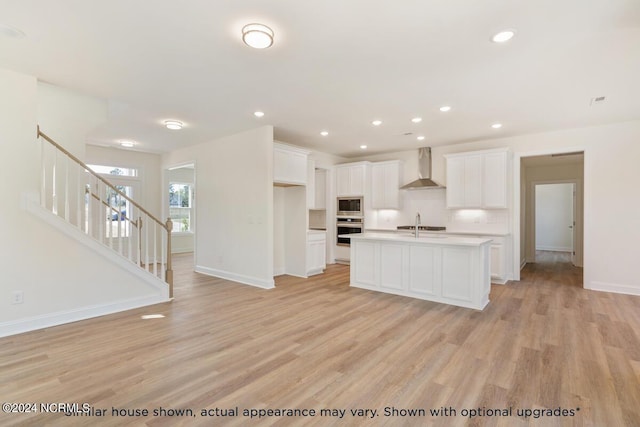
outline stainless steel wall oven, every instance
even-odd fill
[[[358,233],[362,233],[364,229],[363,217],[336,217],[336,241],[338,246],[350,246],[350,238],[346,237],[339,237],[340,235],[344,235]]]

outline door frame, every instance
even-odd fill
[[[522,158],[537,156],[578,152],[583,152],[584,158],[583,164],[585,171],[582,184],[584,195],[584,189],[589,185],[588,178],[586,171],[586,166],[588,162],[589,153],[585,146],[571,146],[573,147],[550,148],[532,151],[514,152],[512,169],[513,173],[512,179],[513,185],[512,192],[513,196],[512,200],[513,248],[513,257],[512,261],[513,267],[513,280],[519,281],[521,268],[527,263],[522,261],[521,255],[521,242],[525,224],[522,224],[521,218],[522,212],[522,201],[521,162]],[[588,265],[583,269],[583,283],[590,283]],[[588,230],[583,227],[583,248],[585,247],[584,242],[588,241]],[[587,213],[583,211],[583,224]],[[583,196],[583,207],[586,205]]]
[[[530,223],[525,220],[525,227],[527,227],[531,237],[530,241],[525,240],[525,253],[526,263],[535,262],[536,244],[536,187],[538,185],[561,184],[573,184],[573,195],[572,200],[573,208],[573,223],[572,240],[573,252],[571,258],[573,264],[579,267],[582,267],[582,228],[582,216],[578,210],[578,199],[581,189],[580,180],[576,179],[561,179],[559,180],[554,180],[532,181],[528,190],[529,198],[528,202],[531,206],[531,211],[532,215]],[[526,254],[533,254],[533,259],[526,258]]]

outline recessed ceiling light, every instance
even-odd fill
[[[383,123],[382,122],[381,120],[376,120],[372,121],[372,124],[375,126],[379,126]]]
[[[495,43],[503,43],[508,41],[512,38],[513,38],[515,34],[515,30],[504,30],[497,33],[492,36],[491,41]]]
[[[367,149],[367,145],[360,145],[360,149]]]
[[[451,110],[451,107],[447,105],[443,106],[442,106],[438,109],[442,112],[447,112]]]
[[[328,136],[329,133],[326,131],[322,131],[319,133],[323,136]]]
[[[172,130],[178,130],[182,129],[183,125],[183,123],[179,121],[171,120],[165,120],[164,123],[166,128]]]
[[[424,141],[425,137],[421,135],[422,136],[418,136],[417,139],[418,140],[422,141],[423,139]]]
[[[270,47],[273,43],[274,32],[270,28],[262,24],[253,23],[244,26],[242,30],[242,38],[245,44],[256,49],[262,49]]]
[[[127,148],[131,148],[135,146],[135,142],[131,141],[121,141],[120,144],[122,147]]]
[[[423,120],[422,119],[421,117],[415,117],[410,120],[414,123],[419,123]]]
[[[490,126],[494,129],[498,129],[502,127],[502,124],[500,123],[495,123]]]
[[[26,37],[26,34],[20,30],[14,27],[8,25],[2,24],[0,24],[0,35],[12,38],[22,38]]]
[[[254,111],[254,116],[260,118],[264,116],[265,114],[264,112],[260,111],[256,111],[255,113]]]

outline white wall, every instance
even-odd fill
[[[560,251],[568,252],[573,250],[573,235],[572,231],[573,223],[573,184],[541,184],[535,186],[535,244],[536,250]]]
[[[196,271],[265,288],[273,287],[273,250],[274,246],[273,223],[273,126],[264,126],[259,128],[171,152],[163,157],[163,168],[196,160]]]
[[[26,211],[26,199],[38,197],[40,187],[40,142],[34,137],[37,123],[45,124],[51,122],[50,112],[58,114],[55,108],[43,108],[44,102],[39,96],[40,84],[32,77],[0,69],[0,144],[3,154],[1,160],[0,177],[6,184],[3,193],[3,207],[0,211],[0,219],[2,238],[0,242],[0,268],[4,275],[0,283],[0,336],[74,320],[138,305],[150,299],[159,302],[158,292],[127,272],[114,268],[113,264]],[[61,99],[61,109],[74,104],[73,113],[69,110],[59,113],[73,116],[65,121],[68,127],[61,139],[72,140],[86,131],[88,122],[96,123],[95,104],[90,100],[87,105],[87,122],[83,121],[83,111],[78,98],[71,96],[73,103]],[[24,304],[11,304],[12,293],[17,290],[24,291]],[[50,100],[48,88],[42,96]]]
[[[108,109],[106,100],[99,98],[85,95],[57,86],[42,82],[38,82],[38,96],[37,105],[38,123],[41,131],[56,141],[81,160],[85,160],[86,137],[90,132],[106,122]]]

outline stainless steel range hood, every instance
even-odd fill
[[[431,180],[431,147],[423,147],[418,149],[418,179],[399,188],[404,189],[443,189],[445,187]]]

